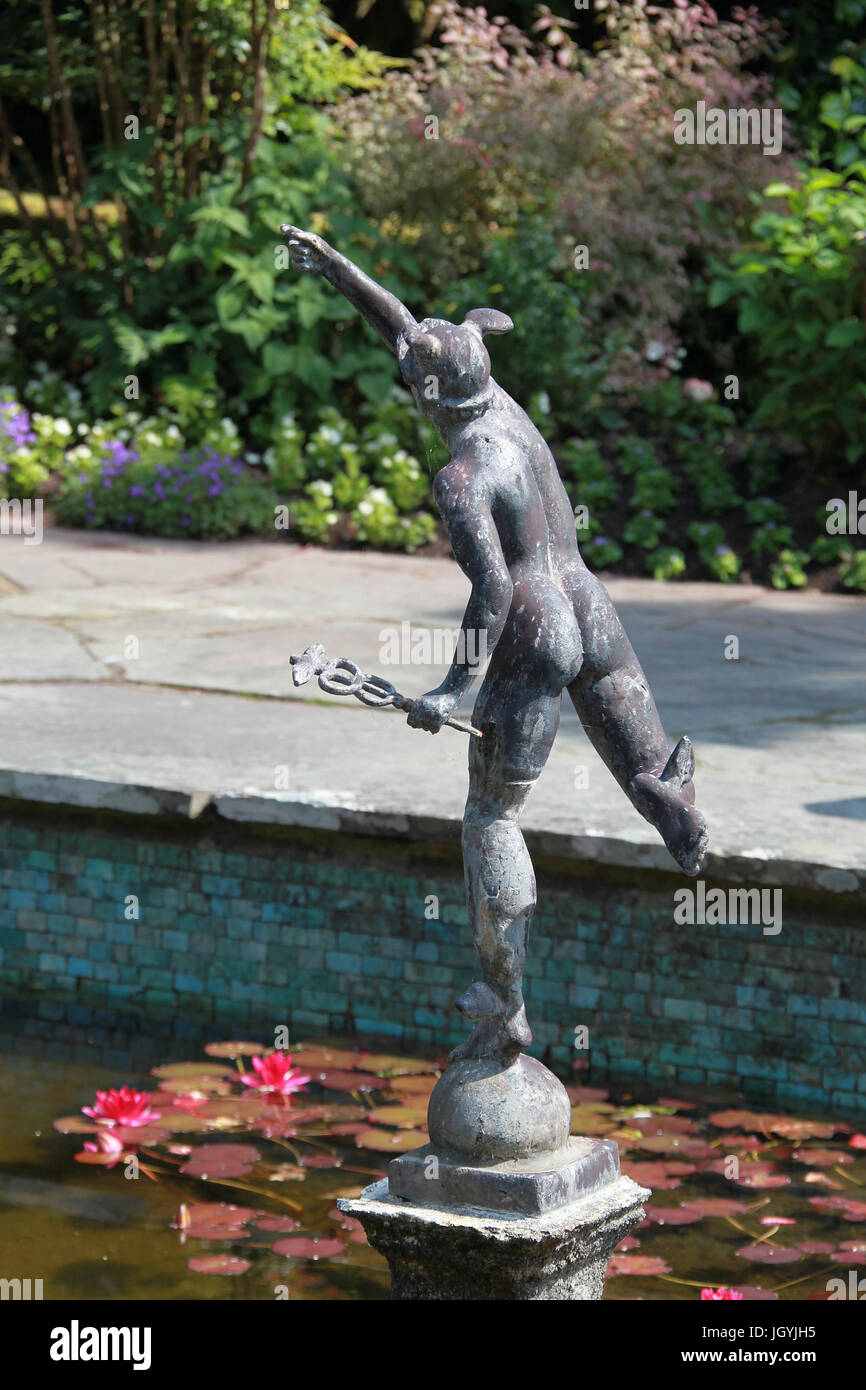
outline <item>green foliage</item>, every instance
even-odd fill
[[[861,153],[843,173],[820,168],[805,169],[794,184],[776,183],[767,189],[768,199],[783,200],[782,211],[763,211],[754,224],[755,247],[732,257],[728,266],[719,266],[710,291],[710,305],[732,302],[738,309],[738,324],[752,351],[757,370],[746,374],[746,385],[754,408],[754,425],[789,431],[828,458],[840,451],[852,463],[866,453],[866,328],[861,314],[866,290],[866,162]]]
[[[854,550],[853,548],[844,552],[838,567],[838,575],[844,588],[866,593],[866,549]]]
[[[798,588],[805,587],[807,583],[807,577],[804,566],[808,563],[809,555],[804,551],[787,548],[780,551],[776,560],[771,567],[770,576],[772,586],[777,589]]]
[[[679,579],[685,572],[686,564],[685,557],[680,549],[664,546],[646,557],[647,570],[656,581]]]

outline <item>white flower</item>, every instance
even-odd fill
[[[143,435],[144,442],[157,447],[161,446],[163,442],[160,436],[152,431],[149,431]]]
[[[654,362],[661,360],[665,357],[667,350],[664,344],[656,340],[651,340],[646,346],[644,355],[647,361]]]
[[[319,431],[319,437],[323,442],[336,445],[340,443],[343,437],[341,432],[333,427],[329,426],[322,426]]]
[[[374,511],[374,507],[372,503],[366,500],[360,502],[357,509],[360,514],[364,516],[368,516],[372,515]]]

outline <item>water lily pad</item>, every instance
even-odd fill
[[[270,1232],[286,1232],[296,1230],[300,1227],[301,1222],[288,1216],[274,1215],[259,1216],[255,1223],[259,1229]]]
[[[294,1063],[306,1071],[313,1069],[364,1067],[365,1063],[364,1053],[342,1049],[311,1046],[299,1048],[293,1051]]]
[[[234,1069],[223,1064],[202,1062],[194,1062],[165,1064],[152,1069],[152,1075],[165,1080],[181,1080],[206,1076],[213,1077],[233,1077],[237,1075]]]
[[[866,1264],[866,1251],[854,1251],[845,1249],[842,1249],[830,1255],[830,1259],[834,1262],[855,1265],[862,1265]]]
[[[671,1273],[670,1266],[660,1257],[626,1254],[613,1254],[610,1259],[607,1268],[607,1276],[611,1278],[621,1275],[634,1275],[651,1276]]]
[[[681,1177],[670,1174],[666,1165],[662,1163],[628,1161],[621,1164],[623,1174],[631,1178],[640,1185],[650,1187],[656,1190],[671,1190],[681,1186]]]
[[[703,1197],[701,1198],[691,1199],[683,1203],[686,1208],[698,1212],[703,1216],[716,1217],[724,1217],[740,1215],[747,1211],[747,1205],[743,1202],[731,1198]]]
[[[834,1149],[806,1148],[795,1150],[792,1154],[792,1158],[796,1161],[813,1165],[818,1167],[831,1166],[838,1164],[849,1164],[855,1161],[853,1155],[846,1151]]]
[[[387,1073],[393,1076],[416,1074],[429,1074],[432,1070],[432,1065],[428,1060],[405,1058],[381,1054],[363,1054],[363,1069],[379,1073]]]
[[[187,1203],[185,1209],[188,1223],[212,1226],[220,1225],[239,1226],[247,1222],[256,1214],[254,1209],[229,1203]],[[175,1223],[177,1229],[185,1229],[179,1223]]]
[[[761,1113],[744,1110],[731,1110],[715,1112],[708,1117],[709,1123],[720,1128],[738,1128],[750,1130],[754,1129],[760,1132],[764,1132],[770,1129],[773,1123],[784,1118],[770,1113]]]
[[[800,1250],[805,1254],[831,1254],[834,1248],[833,1244],[829,1242],[817,1240],[803,1240],[798,1243]]]
[[[737,1285],[733,1285],[731,1290],[740,1294],[743,1301],[770,1301],[778,1299],[778,1294],[772,1290],[765,1289],[759,1286]]]
[[[808,1199],[810,1205],[822,1210],[835,1210],[841,1213],[842,1219],[866,1221],[866,1201],[862,1201],[845,1196],[831,1196],[827,1197],[812,1197]]]
[[[566,1090],[573,1104],[581,1104],[599,1102],[608,1102],[610,1092],[604,1089],[574,1085],[566,1085]]]
[[[395,1077],[389,1080],[389,1090],[401,1093],[428,1095],[432,1092],[438,1078],[433,1076],[423,1075],[407,1075]]]
[[[192,1258],[188,1262],[188,1268],[193,1271],[205,1274],[226,1275],[238,1275],[247,1271],[250,1267],[250,1261],[233,1256],[225,1255],[209,1255]]]
[[[833,1133],[841,1127],[836,1124],[808,1120],[803,1120],[792,1117],[776,1117],[772,1124],[768,1126],[771,1132],[790,1139],[800,1141],[812,1138],[826,1139],[832,1137]]]
[[[183,1230],[185,1236],[193,1239],[230,1241],[245,1238],[248,1234],[244,1227],[240,1226],[193,1224]]]
[[[423,1128],[426,1123],[427,1110],[425,1105],[420,1107],[396,1104],[378,1107],[370,1112],[369,1119],[371,1124],[400,1128]]]
[[[326,1153],[303,1154],[298,1161],[303,1168],[337,1168],[342,1167],[344,1159],[339,1155]]]
[[[646,1210],[647,1217],[654,1223],[671,1226],[695,1223],[702,1219],[702,1213],[684,1206],[670,1207],[665,1208],[647,1205]]]
[[[784,1247],[772,1244],[769,1241],[742,1247],[735,1252],[739,1257],[752,1262],[764,1264],[784,1264],[796,1262],[801,1258],[801,1251],[796,1247]]]
[[[190,1162],[180,1169],[181,1174],[205,1178],[213,1178],[243,1176],[251,1171],[251,1165],[258,1161],[260,1151],[249,1145],[225,1143],[227,1144],[206,1144],[194,1150]]]
[[[308,1237],[300,1236],[278,1241],[272,1247],[276,1254],[292,1258],[305,1259],[316,1259],[329,1258],[342,1253],[345,1248],[343,1241],[336,1237]]]
[[[63,1134],[74,1134],[97,1133],[100,1127],[96,1122],[81,1115],[59,1117],[53,1121],[54,1129]]]
[[[312,1068],[309,1073],[312,1079],[330,1090],[367,1092],[377,1090],[387,1089],[390,1083],[387,1078],[380,1077],[371,1073],[347,1071],[328,1068]]]
[[[213,1057],[233,1059],[239,1057],[264,1056],[270,1054],[274,1049],[266,1045],[241,1041],[209,1042],[203,1050],[209,1055]]]
[[[367,1132],[356,1136],[356,1145],[374,1151],[397,1153],[406,1152],[429,1143],[429,1134],[420,1130],[391,1130],[370,1128]]]
[[[218,1077],[209,1077],[205,1075],[200,1075],[195,1077],[183,1078],[168,1078],[159,1082],[159,1092],[179,1096],[191,1096],[197,1099],[201,1097],[205,1099],[215,1096],[227,1096],[232,1094],[232,1087],[226,1079]]]

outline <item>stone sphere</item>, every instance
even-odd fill
[[[465,1059],[453,1063],[439,1079],[430,1097],[427,1120],[432,1146],[477,1162],[524,1159],[562,1149],[569,1135],[571,1124],[571,1104],[564,1086],[540,1061],[523,1053],[509,1066],[492,1059]]]

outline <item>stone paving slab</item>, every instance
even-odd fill
[[[449,657],[386,664],[383,644],[388,632],[457,629],[470,586],[451,560],[341,552],[256,540],[222,543],[174,542],[47,529],[40,547],[0,536],[0,713],[7,736],[0,763],[8,771],[194,793],[193,806],[214,795],[223,814],[247,818],[362,826],[380,820],[411,834],[425,825],[457,826],[466,792],[466,736],[445,728],[436,738],[405,728],[405,716],[322,694],[315,683],[294,690],[287,657],[317,639],[413,696],[439,684]],[[676,584],[613,578],[607,584],[650,679],[671,741],[688,731],[697,749],[699,801],[710,823],[715,868],[734,862],[781,866],[807,883],[826,870],[843,870],[823,886],[851,887],[851,871],[866,872],[866,598],[811,593],[778,593],[748,585]],[[568,701],[557,744],[524,816],[526,828],[573,852],[613,863],[673,867],[653,830],[634,812],[590,746]],[[4,794],[31,795],[35,784],[5,780]],[[729,637],[739,640],[740,660],[724,659]]]

